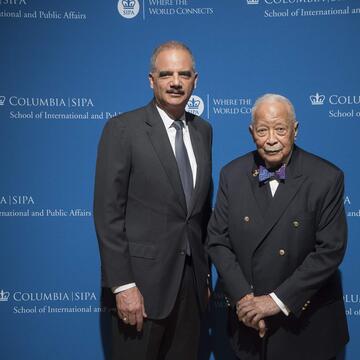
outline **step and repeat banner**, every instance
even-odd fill
[[[109,117],[147,104],[153,96],[148,81],[149,61],[153,48],[164,41],[175,39],[187,43],[194,53],[199,77],[198,86],[188,104],[188,110],[208,119],[214,128],[213,177],[216,191],[220,168],[233,158],[254,148],[248,129],[251,108],[256,98],[267,92],[284,94],[294,103],[300,127],[297,143],[305,149],[326,158],[343,169],[346,176],[345,204],[349,227],[348,250],[341,268],[346,308],[351,338],[344,355],[345,360],[360,359],[360,311],[360,187],[359,147],[360,125],[360,1],[352,0],[124,0],[90,1],[0,0],[0,140],[1,175],[0,180],[0,340],[1,358],[7,360],[106,359],[109,348],[108,314],[102,305],[98,248],[92,218],[92,208],[95,162],[98,140],[103,127]],[[226,306],[221,290],[214,294],[205,323],[199,359],[233,360],[226,338]],[[214,285],[217,289],[217,277],[214,270]]]

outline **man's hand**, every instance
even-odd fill
[[[252,293],[246,295],[241,299],[237,302],[236,307],[238,319],[241,322],[246,326],[253,328],[258,331],[259,331],[259,335],[261,338],[265,336],[266,330],[266,325],[264,320],[260,320],[258,323],[254,323],[248,322],[246,318],[244,317],[239,316],[239,311],[238,311],[241,306],[248,301],[254,298],[254,296]]]
[[[265,325],[264,318],[274,315],[280,312],[281,310],[269,295],[257,296],[256,297],[252,294],[248,294],[239,301],[238,301],[236,306],[238,319],[246,325],[250,327],[258,329],[260,337],[264,337],[266,329],[264,325]]]
[[[137,331],[141,332],[143,325],[143,318],[147,317],[145,310],[143,297],[137,287],[135,287],[122,291],[116,294],[116,301],[117,311],[119,316],[125,324],[136,325]]]

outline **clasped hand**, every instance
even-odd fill
[[[266,330],[266,324],[264,318],[274,315],[280,312],[279,308],[272,298],[268,295],[259,296],[255,296],[252,294],[247,294],[237,302],[236,307],[236,311],[239,321],[243,322],[247,326],[255,329],[259,331],[259,335],[261,338],[265,336]]]

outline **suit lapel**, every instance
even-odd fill
[[[179,172],[176,160],[163,122],[152,101],[146,108],[147,114],[147,118],[145,121],[149,127],[147,132],[153,147],[168,177],[170,183],[174,191],[178,197],[179,201],[185,212],[187,212],[187,209],[185,197],[182,186]]]
[[[257,152],[253,153],[254,160],[252,169],[250,173],[248,173],[249,182],[250,182],[253,195],[256,201],[256,205],[257,205],[256,209],[263,219],[269,205],[268,192],[265,184],[260,185],[258,179],[258,169],[261,163],[263,164],[260,158],[258,157]]]
[[[263,226],[254,240],[255,240],[252,244],[254,250],[258,247],[267,235],[277,223],[295,197],[306,177],[302,175],[301,162],[301,153],[295,146],[294,148],[291,160],[286,169],[286,179],[284,184],[280,183],[273,199],[269,203],[270,205],[265,213]]]
[[[203,157],[204,155],[204,146],[200,132],[197,127],[194,121],[194,115],[186,112],[186,118],[190,134],[190,138],[196,161],[197,165],[197,173],[194,191],[193,191],[188,212],[188,216],[190,216],[193,210],[198,198],[201,186],[204,173],[204,161]]]

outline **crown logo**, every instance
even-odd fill
[[[247,0],[247,4],[250,5],[255,5],[259,4],[259,0]]]
[[[318,92],[314,95],[312,95],[309,97],[312,105],[322,105],[324,104],[325,96],[326,95],[320,95]]]
[[[5,96],[0,96],[0,106],[3,106],[5,102],[6,99]]]
[[[8,301],[10,294],[9,292],[4,292],[6,291],[2,290],[0,292],[0,302],[3,302]]]
[[[118,0],[117,10],[121,16],[127,19],[131,19],[138,15],[140,8],[139,0]]]
[[[122,3],[124,10],[133,10],[135,5],[135,1],[133,0],[122,0]]]
[[[191,97],[188,102],[187,105],[188,109],[198,109],[198,108],[200,104],[200,100],[197,100],[193,97]]]

